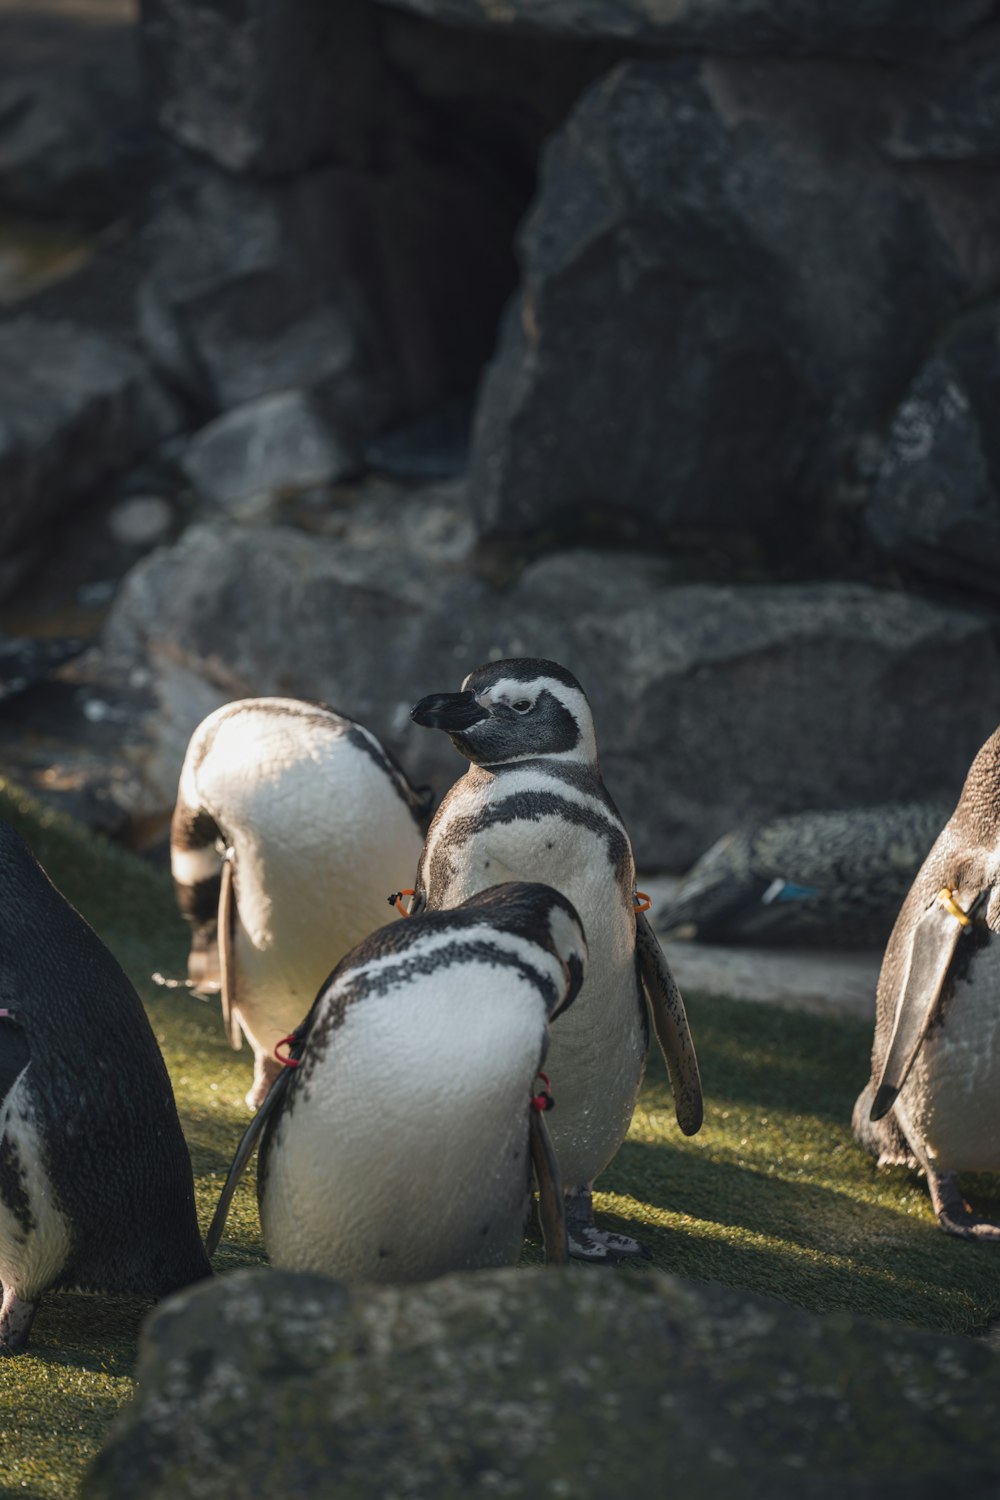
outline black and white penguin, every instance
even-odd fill
[[[0,1284],[0,1353],[23,1350],[40,1296],[52,1287],[162,1296],[210,1273],[197,1226],[191,1165],[164,1063],[139,998],[108,950],[49,880],[20,836],[0,821]]]
[[[628,1129],[644,1073],[648,1036],[644,988],[670,1073],[680,1127],[689,1135],[701,1127],[702,1103],[697,1063],[681,998],[647,920],[636,911],[634,859],[628,835],[601,778],[592,715],[582,688],[571,673],[553,662],[530,658],[495,662],[472,671],[458,693],[435,694],[420,700],[410,715],[419,724],[444,730],[473,765],[447,794],[430,827],[420,861],[413,912],[447,910],[497,882],[528,878],[541,880],[561,891],[577,910],[587,934],[590,956],[589,976],[572,1010],[554,1026],[551,1053],[553,1076],[559,1079],[559,1107],[551,1128],[565,1186],[571,1253],[578,1258],[607,1261],[645,1253],[636,1240],[598,1229],[593,1221],[591,1184],[616,1153]]]
[[[724,836],[702,855],[683,879],[656,924],[659,934],[711,943],[753,943],[781,945],[879,946],[885,944],[908,889],[951,809],[943,802],[908,802],[840,810],[812,811],[780,817]]]
[[[929,853],[901,909],[886,950],[879,980],[871,1080],[854,1105],[853,1126],[857,1140],[883,1164],[916,1164],[924,1169],[934,1210],[943,1230],[967,1239],[1000,1240],[1000,1225],[976,1218],[959,1195],[957,1172],[1000,1170],[1000,798],[1000,728],[973,760],[958,805]]]
[[[489,889],[452,910],[427,914],[377,930],[340,961],[289,1044],[290,1067],[274,1085],[241,1144],[208,1238],[210,1252],[219,1240],[233,1189],[259,1138],[258,1194],[264,1239],[272,1263],[288,1268],[321,1271],[348,1282],[425,1280],[451,1271],[515,1263],[520,1253],[534,1167],[547,1260],[566,1260],[563,1195],[542,1115],[552,1096],[536,1081],[545,1060],[549,1021],[572,1004],[585,975],[588,949],[578,916],[561,894],[541,884],[515,883]]]
[[[188,978],[201,990],[220,989],[227,1032],[235,1049],[247,1035],[255,1055],[254,1081],[246,1102],[258,1106],[281,1067],[272,1056],[275,1045],[303,1019],[320,985],[340,957],[387,918],[386,893],[412,879],[421,847],[430,797],[416,791],[371,731],[323,705],[283,697],[232,701],[206,718],[192,736],[182,769],[171,834],[171,865],[180,906],[193,929]]]

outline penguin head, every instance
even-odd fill
[[[411,709],[411,719],[418,724],[446,731],[459,751],[475,764],[490,766],[549,756],[597,767],[598,759],[592,715],[585,695],[574,675],[556,663],[542,659],[519,658],[482,665],[466,676],[460,692],[428,695]]]

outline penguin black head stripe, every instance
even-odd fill
[[[597,750],[591,711],[585,695],[576,678],[559,664],[542,659],[521,658],[482,665],[467,676],[460,692],[431,694],[415,705],[410,717],[421,726],[444,729],[458,749],[476,765],[496,766],[543,756],[557,756],[593,767],[597,766]]]

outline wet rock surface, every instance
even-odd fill
[[[995,1419],[1000,1369],[993,1352],[973,1340],[926,1335],[844,1314],[821,1317],[736,1291],[662,1275],[601,1277],[572,1270],[483,1273],[445,1278],[423,1286],[349,1291],[321,1276],[245,1271],[173,1299],[148,1323],[138,1371],[139,1395],[119,1422],[83,1485],[84,1500],[116,1500],[142,1493],[152,1500],[235,1500],[256,1489],[293,1498],[326,1493],[355,1496],[500,1494],[512,1496],[683,1493],[762,1500],[787,1491],[807,1498],[925,1493],[959,1479],[965,1495],[991,1495],[1000,1454]]]

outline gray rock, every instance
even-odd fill
[[[1000,274],[1000,215],[977,177],[895,164],[872,149],[871,137],[892,101],[892,76],[866,65],[689,58],[622,65],[588,91],[545,154],[539,195],[520,236],[523,284],[505,319],[498,352],[480,390],[470,484],[480,528],[488,536],[576,530],[582,523],[635,535],[639,523],[654,541],[752,534],[775,557],[814,543],[871,433],[880,426],[935,331],[965,303],[986,292]]]
[[[99,227],[125,209],[152,140],[139,98],[138,68],[133,77],[105,77],[100,71],[62,68],[58,71],[19,74],[0,80],[0,206],[24,214]]]
[[[122,342],[67,322],[50,323],[25,316],[0,325],[0,556],[25,546],[49,521],[109,477],[129,467],[179,425],[178,414],[151,377],[144,360]]]
[[[322,159],[362,158],[372,149],[374,133],[393,105],[393,81],[382,65],[374,41],[377,14],[365,0],[339,0],[335,8],[322,0],[238,0],[222,5],[206,5],[198,0],[144,0],[142,11],[143,38],[156,110],[161,126],[185,146],[203,153],[230,171],[285,174],[305,169]]]
[[[109,513],[107,521],[109,530],[116,541],[126,546],[145,550],[165,540],[174,526],[175,512],[170,502],[161,496],[138,494],[122,500]]]
[[[146,232],[152,269],[143,282],[138,303],[142,336],[157,365],[209,415],[278,390],[300,387],[321,391],[341,420],[367,435],[388,421],[428,407],[448,391],[470,383],[492,344],[499,307],[510,286],[507,214],[472,170],[411,160],[366,174],[342,167],[322,167],[271,183],[236,178],[197,161],[173,162],[156,195]]]
[[[946,50],[936,62],[915,64],[900,80],[900,96],[885,138],[885,148],[899,160],[977,161],[991,167],[1000,156],[1000,29],[995,26],[978,31],[971,42]]]
[[[667,1494],[761,1500],[792,1493],[804,1500],[929,1495],[959,1483],[965,1497],[993,1496],[1000,1451],[995,1412],[1000,1392],[1000,1363],[982,1343],[876,1324],[844,1312],[821,1317],[727,1288],[656,1274],[587,1276],[571,1270],[491,1272],[448,1277],[422,1286],[349,1290],[316,1275],[257,1270],[237,1273],[171,1299],[146,1327],[137,1374],[139,1390],[83,1482],[83,1500],[242,1500],[246,1495],[363,1497],[572,1496],[584,1500]]]
[[[1000,428],[996,419],[1000,404],[1000,305],[995,303],[974,311],[950,331],[919,369],[892,422],[866,520],[872,534],[893,558],[926,573],[996,594],[1000,592]]]
[[[229,698],[264,692],[323,698],[371,726],[401,757],[415,781],[431,781],[441,793],[465,766],[444,736],[411,725],[408,708],[425,692],[456,689],[466,672],[484,660],[531,654],[560,660],[579,676],[593,702],[605,778],[629,825],[640,862],[648,869],[685,867],[713,839],[744,820],[816,806],[844,807],[882,800],[956,796],[973,753],[995,726],[1000,690],[1000,656],[987,622],[971,613],[857,585],[671,586],[656,559],[624,553],[571,552],[536,561],[505,591],[471,574],[460,543],[463,524],[457,503],[428,506],[417,496],[387,500],[355,522],[349,514],[337,539],[266,528],[198,527],[133,569],[116,600],[104,637],[109,670],[148,669],[160,704],[150,719],[147,771],[150,812],[171,806],[186,740],[203,712]]]
[[[871,0],[845,7],[823,0],[678,0],[665,6],[661,0],[506,0],[500,5],[495,0],[382,0],[382,4],[403,5],[424,17],[455,26],[488,26],[500,32],[521,28],[539,29],[570,37],[613,37],[625,42],[769,53],[789,51],[822,54],[836,52],[852,55],[895,56],[965,35],[990,14],[989,4],[973,0],[947,7],[929,0]]]
[[[325,419],[314,399],[304,392],[292,390],[263,397],[236,408],[211,422],[194,436],[181,459],[181,469],[201,497],[225,509],[342,479],[358,468],[358,454]]]

